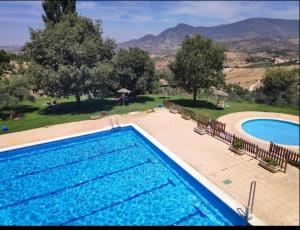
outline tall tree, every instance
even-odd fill
[[[106,90],[107,83],[101,88],[98,83],[103,81],[104,74],[98,75],[94,73],[108,73],[113,70],[109,63],[114,54],[115,42],[112,40],[103,40],[100,20],[94,23],[90,19],[73,14],[69,14],[63,16],[58,23],[48,26],[42,30],[31,30],[31,41],[26,44],[24,49],[27,55],[31,57],[32,61],[32,65],[29,72],[37,88],[43,90],[47,95],[59,97],[64,96],[74,95],[78,106],[80,103],[80,95],[87,94]]]
[[[154,61],[150,58],[149,53],[141,49],[137,48],[130,48],[128,49],[120,49],[116,55],[113,60],[115,69],[117,76],[117,81],[120,87],[129,89],[137,93],[145,93],[151,91],[153,87],[154,73]]]
[[[0,78],[4,72],[9,64],[10,62],[10,58],[9,54],[4,51],[5,50],[0,50]]]
[[[63,14],[74,13],[76,13],[76,0],[61,0],[61,2],[62,10]]]
[[[42,15],[43,19],[45,23],[51,22],[54,23],[58,23],[62,16],[71,13],[76,13],[76,0],[45,0],[42,5],[44,10],[45,14]]]
[[[218,87],[224,83],[224,77],[222,73],[223,65],[225,58],[224,49],[211,41],[210,39],[206,39],[199,35],[195,35],[186,38],[177,52],[176,55],[175,61],[170,64],[170,68],[174,75],[174,80],[177,86],[184,88],[187,91],[193,93],[193,98],[194,104],[196,101],[197,93],[200,88],[208,88],[212,86]]]

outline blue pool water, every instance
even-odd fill
[[[271,141],[274,143],[286,145],[290,145],[299,146],[299,125],[295,123],[278,120],[272,119],[253,119],[255,120],[250,120],[243,123],[242,126],[243,130],[247,132],[249,134],[260,139],[267,141]]]
[[[0,153],[0,225],[245,225],[242,218],[177,165],[160,150],[131,126],[116,129],[48,143]]]

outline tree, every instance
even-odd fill
[[[262,81],[263,86],[259,89],[267,98],[267,103],[272,104],[288,104],[299,105],[294,103],[298,103],[299,99],[299,69],[294,68],[294,69],[289,70],[282,68],[277,69],[268,69]]]
[[[208,88],[212,86],[218,87],[224,83],[224,77],[222,73],[223,64],[225,59],[224,49],[211,41],[210,39],[206,39],[199,35],[188,37],[182,42],[181,49],[180,47],[176,54],[175,61],[170,64],[170,68],[174,75],[174,80],[178,86],[183,88],[190,93],[193,92],[193,102],[196,102],[197,93],[200,88]]]
[[[3,74],[7,67],[10,62],[10,58],[9,54],[4,51],[5,50],[0,50],[0,78],[2,74]]]
[[[59,22],[55,24],[49,25],[43,30],[31,30],[31,41],[26,44],[24,50],[28,56],[32,58],[32,65],[29,71],[31,77],[37,88],[43,90],[45,94],[53,97],[57,97],[75,95],[77,105],[80,105],[80,96],[84,94],[89,94],[97,90],[101,90],[105,91],[105,85],[102,89],[99,84],[103,75],[95,76],[94,73],[104,71],[108,71],[108,64],[104,66],[104,63],[109,63],[114,54],[115,42],[112,40],[103,40],[102,35],[101,25],[100,21],[93,22],[88,18],[71,14],[67,14],[61,18]]]
[[[137,48],[130,48],[128,49],[120,49],[117,53],[113,60],[114,65],[117,76],[117,81],[120,88],[126,88],[133,91],[138,94],[143,93],[149,92],[153,89],[154,71],[154,61],[150,58],[149,53],[141,49]]]
[[[10,78],[0,79],[0,109],[5,107],[9,107],[11,109],[11,113],[13,113],[13,111],[19,104],[22,100],[26,100],[27,99],[31,101],[34,101],[34,97],[30,94],[31,87],[28,80],[22,75],[12,75]]]
[[[70,13],[76,14],[76,0],[45,0],[42,5],[44,10],[45,14],[42,15],[43,19],[45,23],[51,22],[54,23],[58,23],[63,16]]]

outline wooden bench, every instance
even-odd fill
[[[174,114],[177,114],[179,112],[175,109],[171,108],[170,109],[169,111]]]
[[[190,115],[182,114],[181,117],[187,120],[190,120],[191,118],[191,116]]]
[[[206,133],[205,129],[202,128],[198,126],[194,128],[194,132],[199,133],[197,134],[204,135]]]
[[[147,113],[152,113],[156,111],[152,108],[153,109],[149,109],[148,108]]]
[[[103,117],[107,115],[107,114],[104,110],[102,113],[101,111],[99,115],[95,115],[90,117],[91,120],[101,119]]]

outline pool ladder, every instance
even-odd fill
[[[110,119],[110,124],[112,128],[119,128],[120,126],[118,119],[116,117],[115,124],[116,122],[116,127],[115,127],[112,119]]]
[[[256,186],[256,181],[252,181],[250,187],[249,197],[248,200],[248,204],[246,208],[245,219],[246,217],[247,224],[248,222],[252,217],[253,209],[253,207],[255,194]]]

